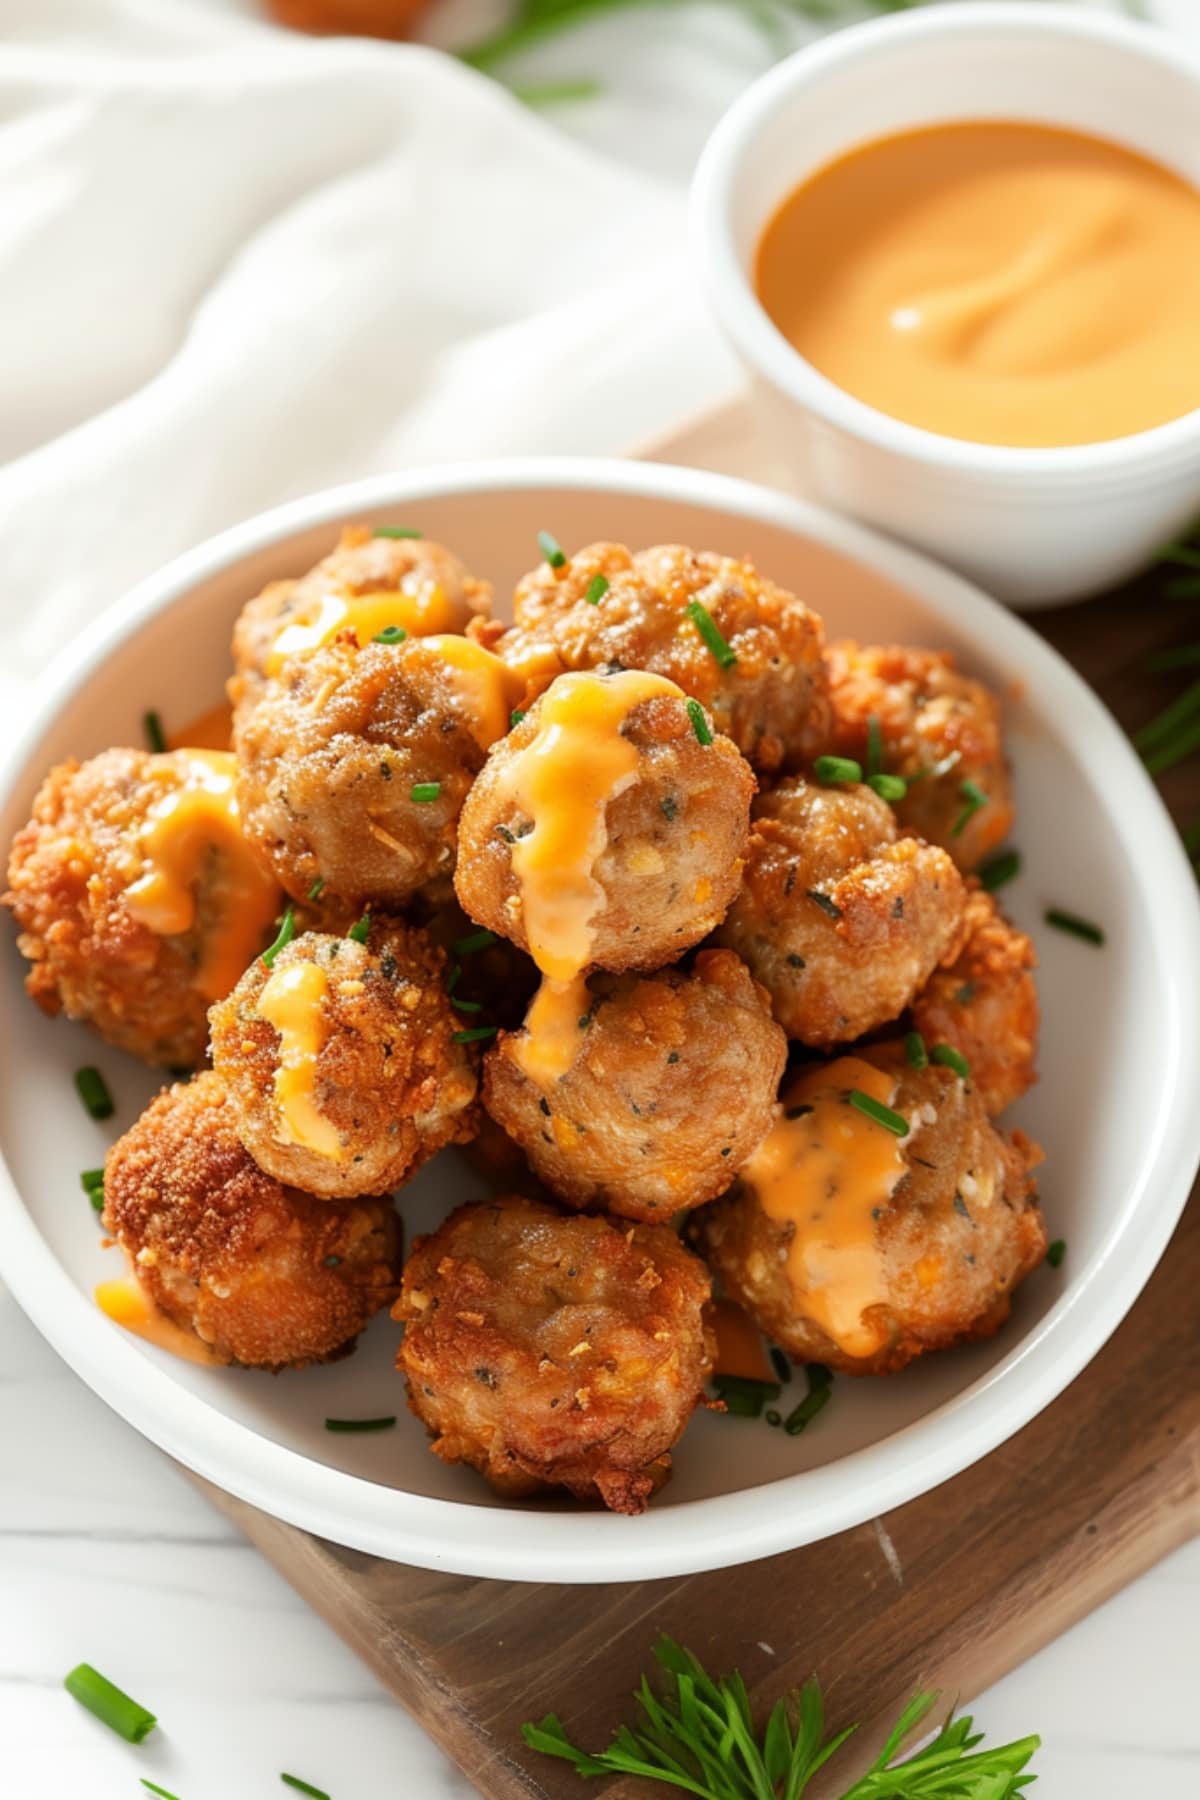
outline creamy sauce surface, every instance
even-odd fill
[[[312,962],[296,962],[273,971],[256,1004],[259,1015],[276,1029],[280,1035],[279,1064],[273,1081],[279,1118],[277,1136],[281,1143],[297,1145],[338,1163],[345,1160],[345,1152],[338,1130],[321,1110],[317,1100],[317,1059],[328,1035],[324,1004],[328,991],[328,977],[322,968]]]

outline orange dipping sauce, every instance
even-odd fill
[[[865,144],[818,171],[790,195],[767,226],[756,253],[755,289],[774,323],[808,362],[849,394],[902,421],[951,437],[993,445],[1059,447],[1115,439],[1154,427],[1200,407],[1200,191],[1168,170],[1119,145],[1074,132],[1031,124],[978,121],[926,128]]]

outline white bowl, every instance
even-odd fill
[[[912,128],[964,119],[1000,118],[1056,125],[1120,141],[1200,184],[1200,57],[1188,41],[1159,29],[1082,9],[1000,0],[931,8],[846,29],[789,57],[746,90],[717,127],[697,168],[692,195],[693,240],[716,317],[755,377],[757,398],[804,492],[919,545],[947,560],[1018,608],[1029,609],[1111,587],[1139,567],[1200,512],[1200,410],[1125,439],[1056,449],[1005,448],[951,439],[883,414],[834,385],[794,350],[766,313],[752,288],[752,263],[763,229],[783,199],[817,169],[860,143]]]
[[[1089,689],[1026,626],[943,569],[815,508],[730,479],[651,465],[547,459],[453,468],[367,482],[288,505],[220,536],[146,581],[69,648],[45,682],[38,711],[0,778],[0,838],[7,842],[52,761],[139,739],[141,713],[152,705],[175,727],[220,699],[232,618],[262,582],[309,567],[345,520],[408,522],[451,544],[502,593],[536,558],[536,532],[545,526],[569,546],[605,537],[641,544],[675,540],[746,554],[824,613],[832,631],[952,646],[969,667],[1010,693],[1009,725],[1027,873],[1005,895],[1040,942],[1045,1025],[1041,1083],[1015,1115],[1048,1149],[1043,1190],[1050,1231],[1070,1244],[1061,1270],[1041,1270],[1020,1290],[1012,1323],[991,1343],[933,1358],[888,1381],[837,1381],[833,1403],[810,1432],[794,1440],[760,1422],[702,1415],[686,1434],[668,1488],[638,1520],[545,1503],[500,1504],[474,1475],[433,1458],[392,1369],[398,1328],[378,1317],[350,1360],[294,1376],[207,1369],[179,1362],[125,1334],[94,1308],[92,1285],[114,1270],[78,1181],[158,1085],[152,1075],[76,1026],[42,1018],[22,991],[20,959],[9,941],[0,967],[0,1152],[0,1271],[31,1318],[83,1379],[147,1437],[227,1491],[326,1537],[388,1558],[487,1576],[576,1582],[661,1577],[762,1557],[847,1528],[946,1479],[1018,1429],[1070,1382],[1121,1320],[1154,1266],[1184,1201],[1199,1152],[1200,923],[1192,874],[1159,799],[1123,737]],[[423,1229],[479,1183],[449,1154],[429,1168],[402,1198],[408,1229]],[[71,1089],[71,1071],[85,1062],[100,1064],[118,1101],[117,1119],[102,1127],[87,1119]],[[1095,915],[1109,932],[1103,951],[1038,927],[1046,903]],[[327,1434],[323,1417],[401,1413],[396,1429],[370,1438]]]

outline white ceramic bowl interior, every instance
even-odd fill
[[[1095,592],[1131,574],[1200,512],[1200,411],[1122,440],[1061,449],[1008,449],[953,440],[895,420],[845,393],[800,357],[765,313],[752,288],[753,261],[763,229],[785,196],[816,170],[860,143],[921,126],[967,119],[1007,119],[1057,125],[1121,142],[1200,184],[1200,57],[1190,42],[1161,30],[1081,8],[993,0],[922,9],[840,31],[785,60],[746,91],[716,129],[697,169],[692,198],[693,239],[715,314],[756,380],[756,396],[802,491],[941,556],[1013,605],[1026,609]]]
[[[1022,623],[941,568],[813,507],[727,479],[662,466],[553,460],[465,467],[361,484],[290,505],[205,544],[141,586],[70,648],[45,683],[39,710],[2,776],[0,835],[7,844],[50,763],[139,739],[142,711],[153,705],[173,729],[220,700],[233,617],[265,580],[304,570],[329,548],[342,521],[409,523],[452,545],[503,594],[537,557],[536,532],[545,526],[570,547],[605,536],[640,545],[676,540],[752,557],[823,612],[831,632],[945,645],[1006,693],[1026,874],[1005,895],[1040,944],[1045,1022],[1041,1082],[1015,1114],[1047,1147],[1043,1194],[1050,1230],[1070,1245],[1061,1270],[1042,1269],[1020,1291],[1012,1324],[993,1342],[928,1360],[887,1381],[837,1381],[833,1403],[808,1435],[792,1439],[760,1422],[701,1415],[678,1450],[674,1478],[640,1520],[550,1503],[500,1504],[470,1471],[448,1468],[432,1456],[393,1371],[398,1328],[381,1316],[346,1362],[284,1376],[188,1366],[126,1335],[94,1308],[92,1286],[118,1269],[78,1183],[158,1086],[153,1075],[75,1025],[43,1018],[27,999],[11,931],[0,955],[0,1272],[46,1337],[107,1402],[165,1450],[232,1493],[326,1537],[397,1560],[504,1578],[583,1582],[658,1577],[760,1557],[852,1526],[947,1478],[1019,1428],[1074,1377],[1121,1319],[1158,1258],[1182,1205],[1200,1149],[1196,995],[1200,990],[1200,930],[1192,875],[1157,796],[1115,725],[1082,682]],[[402,1195],[407,1230],[424,1229],[480,1184],[448,1153]],[[72,1070],[96,1061],[119,1102],[116,1120],[100,1126],[86,1117],[71,1088]],[[1110,935],[1104,951],[1039,928],[1047,902],[1099,917]],[[329,1435],[324,1417],[401,1413],[396,1429],[372,1437]]]

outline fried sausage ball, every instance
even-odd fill
[[[557,570],[544,563],[520,581],[514,599],[515,630],[500,644],[500,653],[520,664],[537,645],[552,648],[564,669],[639,668],[667,676],[710,711],[715,724],[759,770],[794,767],[824,747],[830,719],[821,621],[803,602],[758,574],[751,563],[671,544],[633,553],[622,545],[598,543],[579,551]],[[725,667],[706,640],[688,605],[703,609],[735,659]],[[608,585],[592,600],[600,581]]]
[[[1040,1007],[1033,972],[1038,963],[1031,939],[1004,919],[991,895],[977,888],[969,892],[965,917],[966,942],[952,961],[935,971],[913,1001],[913,1022],[929,1044],[948,1043],[970,1063],[971,1080],[989,1116],[996,1116],[1022,1095],[1037,1079],[1035,1068]]]
[[[744,882],[717,935],[719,942],[737,951],[770,994],[776,1018],[790,1036],[817,1047],[851,1040],[897,1018],[942,958],[959,939],[965,902],[963,882],[946,852],[901,835],[891,808],[866,785],[821,787],[792,776],[756,801]]]
[[[508,1197],[458,1207],[433,1235],[416,1240],[393,1316],[406,1324],[398,1365],[408,1379],[409,1405],[433,1435],[433,1451],[449,1463],[468,1462],[505,1496],[564,1486],[578,1500],[600,1498],[612,1511],[639,1514],[670,1471],[670,1450],[683,1433],[711,1368],[712,1348],[702,1314],[711,1289],[705,1269],[666,1227],[621,1224],[599,1216],[566,1217],[536,1200]]]
[[[689,1217],[689,1235],[731,1297],[743,1306],[770,1337],[798,1360],[816,1361],[853,1374],[887,1374],[921,1354],[992,1336],[1009,1316],[1013,1289],[1042,1261],[1047,1240],[1031,1174],[1041,1154],[1020,1132],[1006,1138],[988,1120],[979,1094],[951,1070],[932,1063],[920,1071],[908,1067],[902,1050],[889,1044],[843,1058],[802,1076],[785,1091],[782,1118],[729,1195]],[[907,1136],[898,1138],[850,1104],[850,1092],[868,1090],[881,1072],[890,1107],[910,1124]]]
[[[452,552],[429,539],[376,536],[368,527],[345,527],[337,548],[299,579],[272,582],[243,608],[233,631],[232,652],[235,673],[229,684],[230,700],[239,709],[258,700],[269,678],[279,674],[286,657],[319,649],[341,630],[352,630],[362,644],[387,627],[399,627],[412,636],[463,632],[474,617],[490,611],[490,585],[475,578]]]
[[[522,1147],[535,1173],[560,1199],[573,1206],[599,1208],[632,1219],[661,1220],[720,1195],[771,1126],[787,1048],[785,1035],[771,1019],[768,997],[733,953],[700,951],[691,969],[672,967],[649,977],[597,975],[589,983],[589,1013],[568,1073],[546,1090],[525,1072],[519,1059],[522,1034],[504,1034],[485,1059],[485,1108]]]
[[[303,900],[319,879],[328,898],[398,909],[427,883],[453,868],[459,809],[485,758],[487,744],[507,726],[507,708],[499,719],[486,719],[444,647],[466,643],[462,638],[410,638],[398,645],[370,643],[361,649],[346,635],[308,656],[290,659],[257,702],[239,715],[234,733],[239,769],[238,793],[247,832],[290,895]]]
[[[213,1067],[223,1076],[244,1147],[264,1171],[324,1199],[346,1199],[398,1188],[443,1146],[471,1136],[478,1074],[469,1047],[454,1041],[463,1024],[448,998],[446,960],[420,932],[395,920],[372,920],[367,941],[308,932],[278,952],[269,971],[257,958],[227,1000],[211,1009]]]
[[[71,760],[52,769],[35,799],[32,820],[13,839],[8,867],[9,890],[3,897],[20,930],[19,947],[31,964],[25,986],[43,1011],[89,1022],[105,1040],[156,1066],[194,1066],[205,1059],[208,1005],[229,991],[247,962],[269,941],[283,897],[242,836],[235,809],[221,802],[233,794],[233,758],[179,751],[158,755],[133,749],[111,749],[82,764]],[[183,809],[213,804],[207,826],[201,810],[188,823]]]
[[[298,1367],[344,1355],[372,1315],[391,1303],[397,1292],[399,1229],[393,1209],[386,1200],[363,1199],[338,1207],[282,1184],[256,1167],[238,1137],[236,1112],[221,1076],[208,1072],[161,1092],[134,1126],[112,1147],[105,1164],[103,1224],[124,1250],[137,1280],[152,1302],[176,1325],[195,1335],[219,1360],[270,1369]]]
[[[961,870],[971,870],[1006,838],[1015,818],[1010,778],[1002,740],[999,698],[983,684],[959,673],[952,654],[900,646],[865,646],[846,640],[830,644],[827,657],[833,713],[831,745],[837,752],[866,763],[871,719],[878,720],[884,769],[912,783],[895,810],[905,829],[947,850]],[[971,788],[987,796],[986,803],[976,807]]]
[[[463,808],[455,884],[459,900],[471,918],[529,951],[529,894],[520,874],[523,841],[558,830],[569,811],[597,826],[583,863],[562,872],[590,896],[588,923],[591,945],[589,963],[611,970],[654,969],[681,956],[721,920],[741,877],[754,781],[750,768],[728,739],[705,730],[702,742],[684,696],[667,685],[648,699],[636,699],[638,675],[561,675],[490,755]],[[619,726],[580,733],[577,742],[554,719],[583,688],[619,688],[635,698]],[[542,761],[555,772],[554,790],[536,819],[522,800],[524,778]],[[615,745],[632,752],[618,779],[593,785],[593,777]]]

